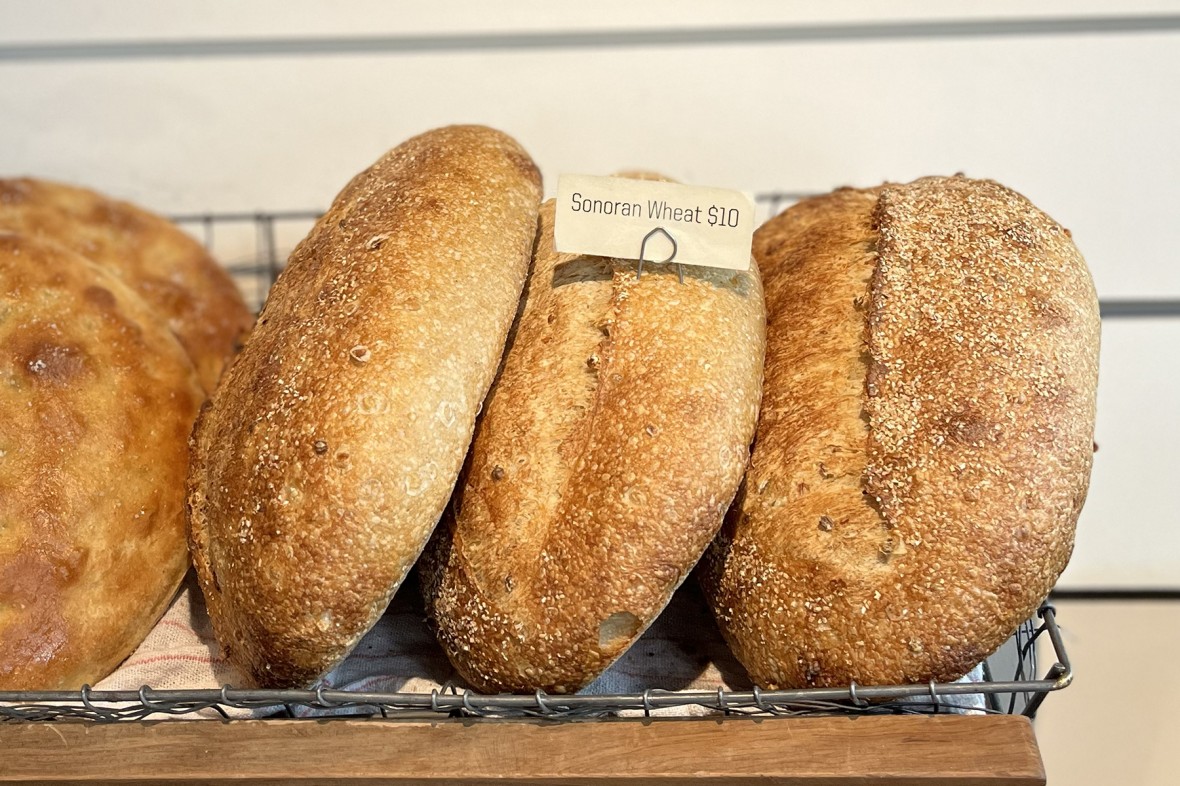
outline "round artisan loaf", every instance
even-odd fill
[[[217,636],[230,661],[259,687],[310,685],[339,662],[377,620],[427,540],[448,499],[470,441],[476,415],[495,373],[527,273],[541,191],[539,171],[519,144],[499,131],[477,126],[454,126],[431,131],[401,144],[352,180],[297,248],[273,289],[247,345],[231,366],[194,431],[189,491],[191,550]]]
[[[757,266],[745,272],[688,266],[681,285],[674,265],[647,265],[638,280],[635,262],[556,252],[554,244],[554,203],[544,204],[532,275],[502,369],[479,422],[468,465],[454,501],[420,567],[428,614],[452,663],[472,686],[486,692],[573,692],[589,682],[621,655],[655,619],[711,541],[741,481],[760,399],[765,332],[765,309]]]
[[[765,275],[769,320],[763,408],[747,478],[725,526],[704,562],[701,578],[725,637],[756,683],[768,688],[904,683],[956,679],[997,648],[1046,596],[1068,560],[1091,469],[1099,336],[1098,304],[1086,265],[1065,230],[1020,195],[996,183],[953,176],[865,190],[845,189],[800,203],[758,229],[753,249]]]
[[[157,320],[154,311],[117,277],[59,245],[0,231],[0,690],[74,690],[105,677],[140,644],[167,606],[188,566],[183,508],[188,436],[203,394],[191,362],[171,332]]]
[[[34,179],[0,179],[0,228],[56,242],[81,254],[96,264],[119,274],[173,331],[195,365],[205,391],[212,392],[223,369],[252,325],[253,318],[232,280],[198,242],[168,220],[126,202],[114,200],[87,189]]]

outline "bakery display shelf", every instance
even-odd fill
[[[450,685],[425,693],[385,693],[327,689],[312,690],[208,689],[156,689],[145,685],[138,690],[100,691],[85,686],[79,691],[0,691],[0,721],[19,722],[76,719],[101,722],[153,720],[171,716],[231,718],[233,710],[247,710],[270,719],[334,716],[401,718],[503,718],[557,720],[631,715],[643,717],[699,707],[722,716],[902,715],[963,713],[1034,716],[1048,694],[1070,685],[1072,674],[1053,606],[1046,603],[1014,633],[1010,640],[982,665],[982,680],[943,683],[778,690],[750,690],[670,691],[654,686],[640,693],[556,695],[484,695]],[[316,210],[196,214],[172,217],[201,240],[223,261],[253,308],[260,309],[290,250],[320,214]],[[755,195],[761,216],[770,216],[808,194],[782,191]],[[1049,639],[1056,661],[1038,678],[1036,643],[1044,636]],[[963,697],[976,697],[966,709]]]

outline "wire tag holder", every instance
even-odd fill
[[[636,280],[640,279],[642,275],[647,243],[650,239],[659,234],[663,235],[672,244],[672,254],[662,261],[648,260],[655,264],[667,264],[673,262],[678,252],[678,245],[675,239],[665,228],[657,226],[646,234],[642,239],[639,253]],[[679,283],[684,285],[684,265],[676,262]]]

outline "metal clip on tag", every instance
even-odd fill
[[[637,280],[641,277],[645,258],[646,247],[648,240],[658,233],[664,235],[672,245],[672,253],[668,258],[656,264],[666,264],[672,262],[677,255],[678,247],[675,239],[663,227],[656,227],[645,235],[642,240],[638,259]],[[678,276],[680,285],[684,283],[684,272],[682,264],[677,263]]]

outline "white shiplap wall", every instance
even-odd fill
[[[0,2],[0,174],[29,174],[87,184],[168,212],[319,208],[350,176],[398,141],[433,126],[456,122],[485,122],[515,134],[539,161],[551,191],[558,172],[607,172],[628,166],[660,170],[686,181],[754,190],[816,190],[959,171],[998,179],[1022,191],[1074,231],[1104,298],[1180,298],[1180,219],[1180,106],[1180,27],[1152,31],[975,35],[967,24],[947,38],[921,35],[930,21],[1050,20],[1180,14],[1176,2],[804,3],[515,3],[121,2]],[[1062,586],[1180,586],[1180,526],[1170,491],[1180,466],[1173,446],[1180,443],[1180,319],[1109,320],[1104,327],[1097,458],[1091,497],[1080,525],[1077,551]],[[759,28],[785,28],[785,33],[760,42],[622,45],[627,31]],[[897,24],[911,31],[906,37],[838,32],[810,42],[789,31],[803,25],[870,25]],[[525,48],[485,48],[453,37],[533,33]],[[570,46],[560,35],[590,31],[623,31],[597,46]],[[141,57],[144,42],[177,41],[178,50]],[[364,42],[374,36],[394,38],[399,51],[376,52]],[[432,45],[409,52],[413,36],[445,36]],[[297,40],[285,54],[265,54],[268,43]],[[229,55],[208,54],[209,42],[237,44]]]

